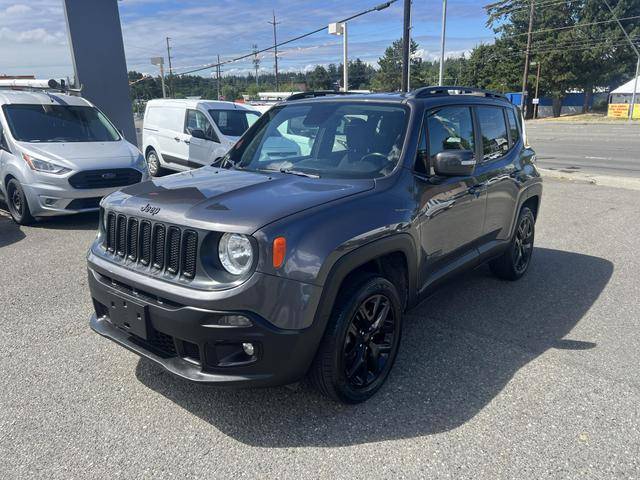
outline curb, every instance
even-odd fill
[[[551,178],[559,180],[572,181],[616,188],[620,188],[632,190],[640,190],[640,178],[630,178],[604,175],[588,174],[580,172],[571,172],[559,170],[553,170],[538,167],[538,170],[544,178]]]

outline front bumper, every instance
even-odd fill
[[[32,215],[39,217],[66,215],[92,211],[97,211],[99,208],[99,201],[105,196],[122,187],[95,189],[74,189],[69,186],[65,188],[56,185],[44,184],[27,184],[22,186],[25,193]]]
[[[51,178],[48,182],[41,179],[32,174],[32,178],[27,178],[28,182],[21,183],[32,215],[39,217],[66,215],[99,210],[99,201],[104,197],[124,187],[90,188],[73,188],[69,183],[69,177],[73,174],[68,174],[59,178]],[[142,172],[141,182],[148,180],[148,173]]]
[[[240,386],[271,386],[292,383],[304,377],[315,355],[323,330],[317,323],[302,329],[282,329],[265,319],[262,312],[248,310],[239,302],[247,295],[256,294],[255,287],[238,288],[237,308],[230,308],[233,297],[221,302],[210,302],[207,308],[160,297],[152,292],[130,287],[121,281],[92,269],[90,263],[89,274],[89,285],[96,313],[91,317],[90,324],[93,330],[135,353],[160,365],[175,375],[194,382]],[[227,314],[242,314],[252,321],[252,327],[220,327],[216,319]],[[112,308],[124,308],[140,313],[138,326],[112,321]],[[251,357],[242,351],[242,343],[253,343],[255,352]],[[279,280],[274,277],[264,276],[257,284]],[[299,298],[280,298],[280,302],[297,302]],[[257,289],[265,294],[263,285]]]

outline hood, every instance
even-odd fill
[[[251,234],[265,225],[292,214],[329,202],[372,189],[375,180],[360,180],[318,179],[278,173],[266,174],[204,167],[199,169],[169,176],[127,187],[107,197],[103,205],[130,215],[215,231]]]
[[[79,169],[86,170],[91,169],[128,167],[137,159],[140,153],[136,147],[124,140],[110,142],[56,142],[40,143],[18,142],[21,150],[30,155],[46,160],[50,160],[58,164],[75,170]]]

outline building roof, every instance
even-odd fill
[[[630,81],[622,85],[611,92],[613,94],[632,94],[633,92],[634,86],[636,79],[632,78]],[[637,84],[636,93],[640,93],[640,77],[638,77]]]

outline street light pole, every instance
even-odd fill
[[[402,58],[402,68],[401,91],[408,92],[409,84],[409,73],[410,51],[410,29],[411,7],[411,0],[404,0],[404,12]]]
[[[346,92],[348,91],[349,82],[348,75],[348,53],[347,22],[344,21],[342,30],[343,32],[343,91]]]
[[[631,47],[638,57],[636,69],[636,74],[634,84],[634,89],[632,95],[632,102],[630,107],[629,116],[628,118],[630,122],[633,118],[633,113],[635,108],[638,84],[638,77],[640,74],[640,52],[629,35],[626,30],[621,23],[620,20],[607,0],[604,0],[604,2],[607,6],[612,16],[615,20],[624,34]]]
[[[164,75],[164,70],[163,65],[164,61],[163,57],[152,57],[150,60],[151,64],[154,65],[158,66],[160,70],[160,75],[162,88],[162,92],[163,98],[166,98],[166,93]]]
[[[447,0],[443,0],[442,19],[441,45],[441,50],[439,72],[439,81],[438,85],[443,87],[444,83],[444,73],[445,51],[446,25],[447,7]]]
[[[639,55],[636,68],[634,86],[632,95],[632,99],[629,116],[629,120],[632,120],[634,112],[637,99],[638,83],[638,78],[640,75],[640,57]]]

